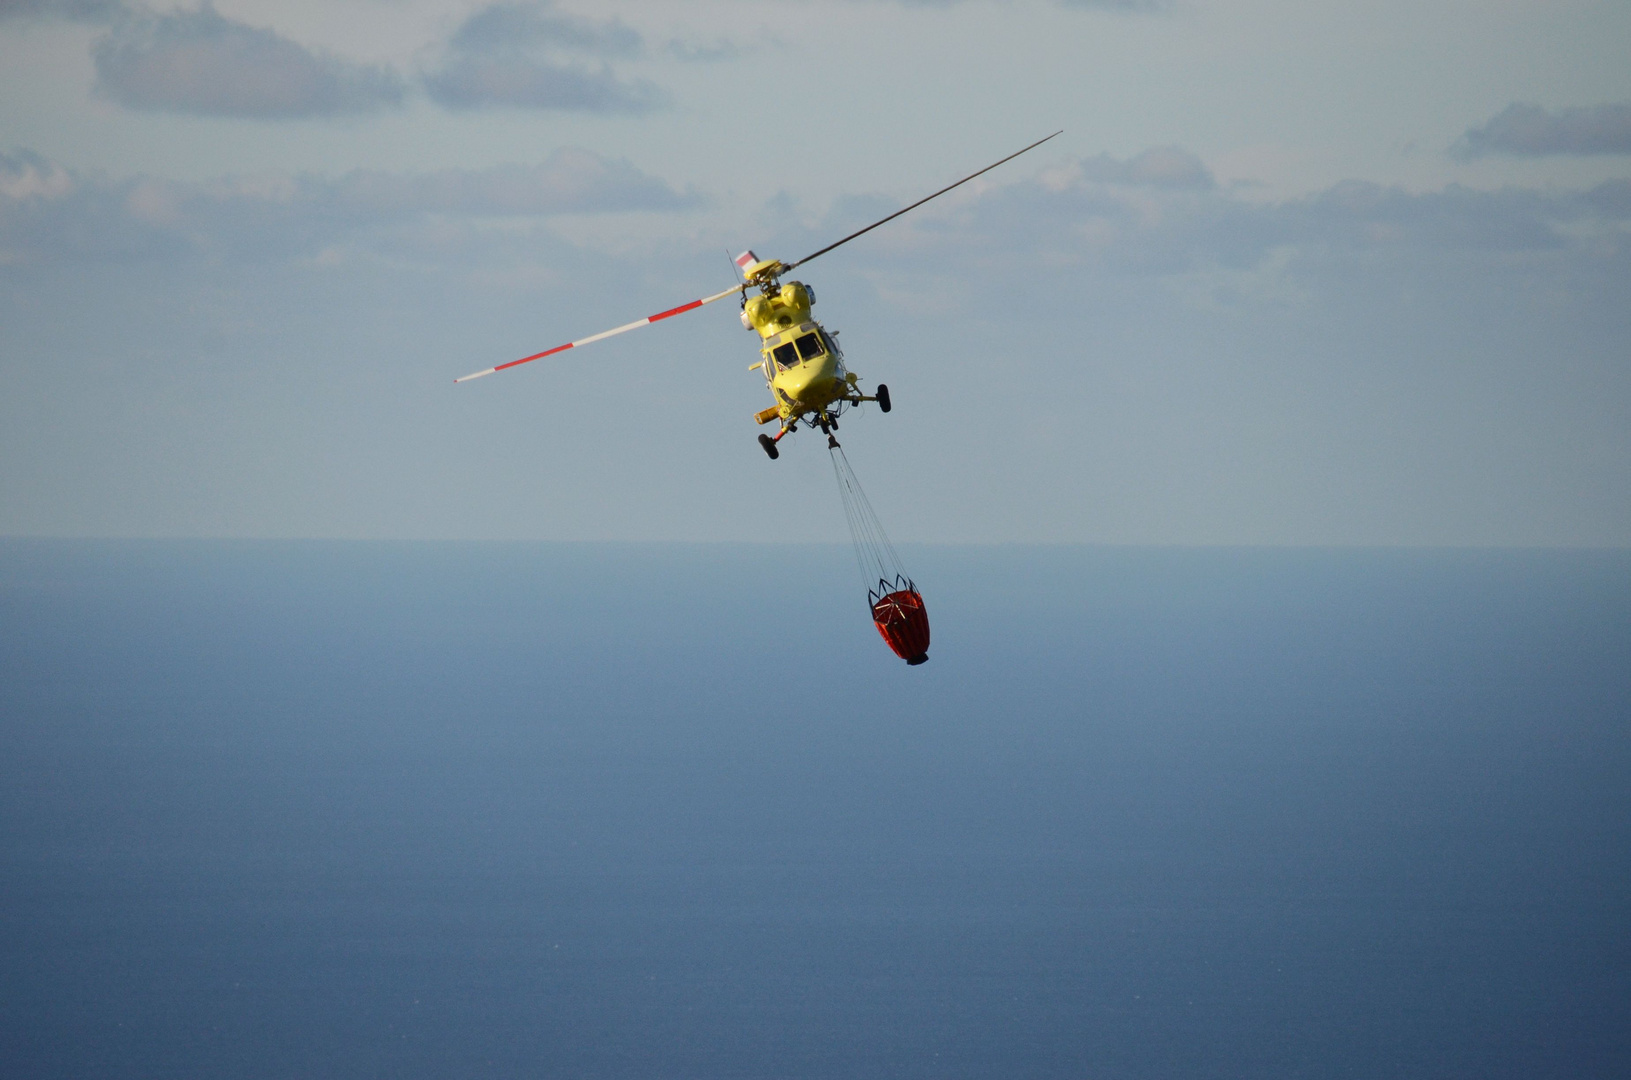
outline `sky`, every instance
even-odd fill
[[[774,464],[757,449],[752,415],[768,403],[753,342],[726,302],[589,348],[457,387],[452,379],[727,288],[736,251],[795,259],[1054,130],[1047,145],[800,270],[864,386],[888,382],[896,408],[846,417],[844,447],[895,539],[925,542],[1627,546],[1631,523],[1631,4],[1582,0],[1377,3],[1178,0],[438,3],[388,0],[145,6],[109,0],[0,1],[0,535],[673,540],[843,540],[842,514],[820,437],[795,435]]]

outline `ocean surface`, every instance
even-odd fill
[[[877,637],[848,548],[820,547],[0,540],[0,1076],[23,1078],[1214,1078],[1620,1078],[1631,1074],[1631,552],[903,547],[927,603],[935,637],[928,664],[908,669]]]

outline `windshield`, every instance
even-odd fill
[[[810,359],[820,355],[824,352],[824,347],[818,334],[810,333],[797,339],[796,343],[799,354],[804,359]]]
[[[790,343],[786,343],[775,348],[772,354],[777,365],[784,369],[794,366],[798,361],[794,345]]]

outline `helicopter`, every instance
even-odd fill
[[[803,423],[827,434],[830,448],[838,448],[833,432],[845,407],[874,401],[885,414],[893,408],[887,385],[879,383],[871,396],[861,392],[858,375],[847,370],[835,335],[811,317],[815,291],[802,281],[781,279],[799,267],[1045,143],[1063,132],[1056,132],[792,263],[760,258],[749,249],[734,259],[744,280],[729,289],[593,335],[455,379],[455,383],[466,382],[574,349],[685,313],[732,296],[739,296],[741,325],[760,334],[761,360],[748,369],[762,371],[774,403],[754,417],[761,426],[780,422],[776,435],[760,434],[757,441],[771,460],[779,458],[779,442]]]

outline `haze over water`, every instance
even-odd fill
[[[927,599],[934,635],[929,664],[909,670],[877,639],[845,547],[21,541],[0,544],[0,1059],[16,1077],[1615,1077],[1631,1072],[1631,553],[1601,552],[990,547],[902,549]]]

